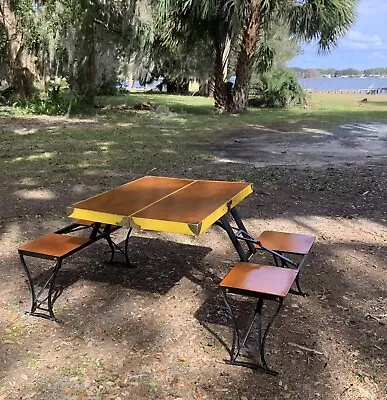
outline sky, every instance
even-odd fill
[[[337,47],[333,48],[328,54],[322,53],[318,54],[318,47],[314,44],[301,45],[303,53],[289,61],[288,65],[292,67],[308,68],[333,68],[338,69],[353,68],[361,70],[379,67],[387,67],[387,0],[360,0],[357,7],[357,19],[345,36],[339,39]]]

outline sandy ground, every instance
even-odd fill
[[[244,179],[253,183],[255,190],[239,207],[249,232],[256,234],[269,229],[312,234],[318,237],[302,276],[302,284],[309,296],[287,296],[283,309],[270,332],[267,344],[268,364],[281,373],[276,377],[225,364],[233,333],[217,285],[238,258],[223,231],[215,227],[195,239],[186,236],[137,231],[131,240],[130,257],[136,268],[128,269],[119,264],[106,264],[108,246],[101,243],[69,259],[58,276],[58,284],[64,290],[54,306],[60,323],[27,317],[23,313],[29,306],[28,290],[18,260],[17,247],[28,239],[57,228],[64,222],[56,218],[70,204],[109,186],[109,176],[85,178],[82,188],[71,182],[56,189],[55,196],[47,198],[46,209],[42,210],[40,201],[31,201],[31,196],[48,195],[54,186],[49,177],[44,177],[47,188],[33,184],[38,177],[26,177],[23,182],[3,181],[1,192],[2,204],[0,226],[1,235],[0,288],[0,399],[66,400],[71,399],[205,399],[249,400],[268,399],[381,400],[386,398],[387,294],[387,210],[386,125],[374,123],[341,126],[328,132],[270,130],[254,127],[244,132],[228,133],[220,146],[212,145],[210,151],[221,156],[219,161],[203,166],[193,166],[183,174],[189,178]],[[234,304],[244,322],[253,304],[244,298],[235,298]],[[253,262],[272,262],[262,254],[255,254]],[[115,237],[116,242],[124,240],[125,232],[119,231]],[[269,303],[264,311],[269,316],[273,307]],[[180,171],[170,175],[182,176]]]

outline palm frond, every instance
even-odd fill
[[[291,33],[299,39],[307,41],[316,40],[321,51],[328,51],[333,47],[337,45],[337,40],[347,32],[355,20],[356,16],[355,7],[357,0],[306,0],[303,2],[288,2],[288,7],[284,9]]]

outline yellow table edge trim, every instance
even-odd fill
[[[180,222],[169,221],[148,219],[144,218],[136,217],[130,217],[130,227],[145,230],[149,230],[161,232],[176,233],[194,236],[198,234],[194,231],[198,229],[193,225],[197,224],[191,224]],[[189,228],[192,226],[193,230]]]
[[[228,203],[223,205],[203,220],[202,223],[201,229],[199,234],[204,232],[206,230],[211,226],[218,220],[238,204],[245,198],[253,192],[252,188],[252,184],[250,184],[231,199]]]
[[[126,216],[118,215],[107,213],[92,211],[76,208],[68,207],[68,216],[71,218],[103,223],[113,225],[130,227],[130,221]]]

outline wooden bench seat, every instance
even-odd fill
[[[305,255],[308,254],[317,237],[303,234],[272,231],[263,231],[257,240],[259,244],[254,244],[257,249],[261,248],[261,245],[276,251],[291,254]]]
[[[129,266],[129,260],[127,255],[127,251],[129,232],[125,241],[125,251],[120,248],[112,239],[110,235],[122,227],[114,225],[98,224],[92,221],[78,220],[70,224],[59,229],[53,233],[48,234],[34,240],[19,247],[18,251],[21,262],[26,274],[29,287],[32,299],[31,304],[31,310],[28,314],[56,320],[53,310],[53,304],[59,295],[54,287],[56,275],[61,267],[63,260],[84,248],[102,239],[106,240],[110,248],[111,254],[110,262],[112,263],[116,248],[124,254],[126,262]],[[53,260],[55,264],[50,271],[48,278],[41,284],[34,283],[33,275],[26,262],[25,256]],[[86,229],[90,230],[87,237],[77,236],[77,233]]]
[[[267,251],[272,254],[276,266],[278,267],[295,268],[298,272],[295,282],[296,284],[297,290],[291,290],[292,293],[301,295],[305,295],[300,286],[300,278],[301,270],[304,265],[314,243],[316,239],[315,236],[296,233],[281,232],[275,231],[263,231],[255,242],[254,246],[258,250],[262,250]]]
[[[18,251],[21,262],[27,276],[27,280],[31,295],[31,310],[27,313],[30,315],[56,320],[53,310],[53,305],[61,291],[55,290],[54,285],[56,276],[60,269],[64,259],[93,243],[95,240],[87,238],[64,234],[52,233],[43,236],[19,247]],[[35,283],[30,269],[27,265],[25,256],[43,259],[54,260],[55,264],[50,270],[47,278],[40,284]]]
[[[52,259],[59,258],[65,258],[85,247],[91,242],[88,238],[79,237],[62,234],[53,233],[45,235],[18,248],[19,253],[30,256],[35,257]]]
[[[63,260],[84,248],[102,239],[106,240],[110,248],[111,254],[110,262],[114,260],[115,249],[119,250],[125,257],[126,265],[130,265],[129,259],[127,254],[128,248],[128,242],[131,230],[128,231],[125,241],[125,246],[124,250],[113,241],[110,235],[122,227],[121,226],[102,224],[84,220],[77,220],[75,222],[63,227],[52,233],[40,237],[19,247],[18,251],[21,262],[26,274],[32,300],[31,310],[28,314],[56,320],[53,310],[53,305],[59,294],[54,287],[56,276],[61,267]],[[53,260],[55,264],[50,271],[49,276],[42,284],[34,283],[34,278],[32,273],[26,262],[25,256]],[[89,229],[87,237],[78,236],[75,234],[86,229]]]
[[[223,280],[221,281],[220,286],[232,290],[236,290],[244,292],[251,292],[260,295],[276,296],[284,298],[288,293],[297,275],[297,271],[292,269],[286,269],[273,266],[255,264],[251,263],[240,262],[234,265],[233,267]]]
[[[279,312],[282,306],[284,298],[287,296],[298,274],[298,270],[272,266],[255,264],[247,262],[241,262],[234,265],[230,271],[220,283],[223,292],[225,304],[234,324],[234,340],[230,354],[229,364],[238,365],[260,370],[266,373],[275,375],[278,373],[270,369],[267,364],[265,358],[265,344],[268,332],[272,324],[275,317]],[[228,300],[229,293],[256,298],[257,302],[252,315],[250,322],[245,331],[245,336],[241,338],[238,320]],[[269,300],[278,303],[278,307],[270,319],[265,329],[262,328],[262,311],[264,300]],[[258,354],[260,358],[260,363],[241,361],[237,360],[242,349],[252,353]],[[245,346],[256,320],[258,324],[258,342],[254,344],[253,348]]]

